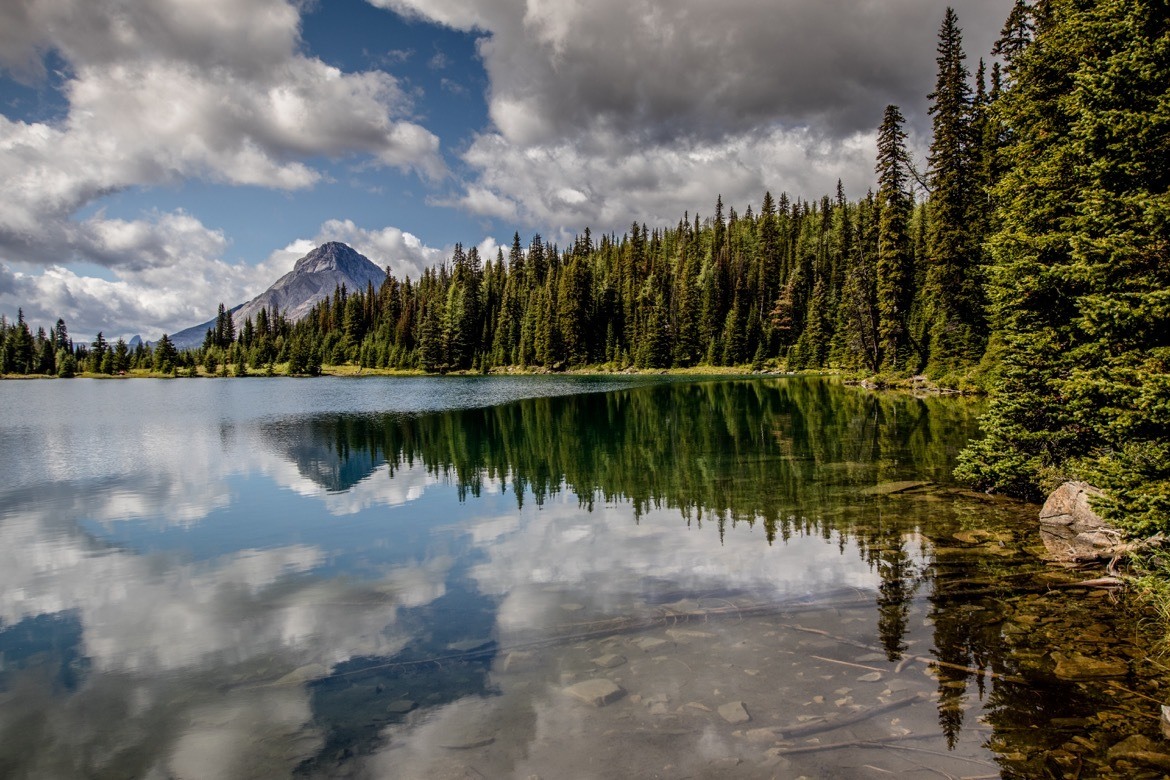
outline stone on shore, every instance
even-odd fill
[[[1108,526],[1090,506],[1090,499],[1101,495],[1101,491],[1083,482],[1066,482],[1056,489],[1048,498],[1040,512],[1040,530],[1042,540],[1050,556],[1058,561],[1087,561],[1113,557],[1124,549],[1123,539],[1119,531]]]

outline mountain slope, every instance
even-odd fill
[[[235,306],[231,310],[235,325],[238,330],[249,316],[254,319],[261,308],[280,310],[291,322],[303,318],[317,302],[332,294],[338,285],[344,285],[349,291],[364,290],[369,282],[377,289],[386,277],[385,271],[343,242],[327,242],[297,261],[292,271],[281,277],[269,288],[251,301]],[[171,338],[179,350],[202,345],[207,329],[216,325],[213,319],[174,334]]]

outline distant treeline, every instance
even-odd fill
[[[457,246],[449,261],[415,281],[389,276],[380,289],[338,290],[295,325],[273,312],[237,325],[223,309],[203,348],[177,355],[165,338],[153,352],[98,344],[72,351],[76,363],[116,369],[126,361],[165,370],[200,365],[222,373],[287,363],[291,373],[317,373],[321,364],[354,362],[363,366],[485,371],[498,366],[561,368],[595,364],[660,368],[705,364],[804,369],[837,368],[898,377],[924,372],[942,385],[989,388],[994,396],[982,440],[964,452],[959,474],[980,487],[1036,498],[1065,478],[1087,479],[1107,489],[1103,510],[1135,531],[1170,530],[1170,56],[1169,10],[1154,0],[1017,0],[992,51],[994,64],[968,69],[956,13],[948,7],[937,39],[937,79],[930,100],[933,134],[925,171],[917,171],[906,151],[902,112],[890,105],[881,119],[876,156],[877,190],[851,202],[843,191],[812,201],[765,194],[758,208],[738,213],[717,198],[710,216],[684,214],[676,225],[651,229],[634,221],[624,235],[583,233],[563,249],[537,237],[488,258]],[[8,373],[60,370],[70,355],[57,330],[33,337],[22,321],[4,327],[0,369]]]

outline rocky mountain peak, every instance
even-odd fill
[[[332,241],[321,245],[297,261],[293,270],[293,274],[308,273],[315,273],[324,271],[335,270],[345,273],[367,273],[370,265],[376,268],[371,261],[346,244],[340,242]]]
[[[297,261],[291,271],[274,282],[272,286],[251,301],[232,307],[233,318],[238,329],[247,317],[254,318],[261,308],[281,311],[289,320],[296,321],[305,316],[313,306],[343,284],[349,291],[365,290],[369,283],[378,289],[385,278],[385,271],[366,257],[344,243],[331,241],[319,246]],[[202,343],[207,328],[215,323],[211,320],[175,334],[172,338],[178,348],[195,347]]]

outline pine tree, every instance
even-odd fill
[[[170,339],[168,334],[163,333],[155,347],[154,356],[154,365],[157,371],[166,374],[172,373],[178,353],[173,343]]]
[[[1016,0],[991,53],[1001,59],[1004,65],[1008,83],[1016,71],[1015,62],[1023,52],[1031,43],[1035,28],[1031,18],[1031,10],[1023,0]]]
[[[876,300],[878,315],[878,365],[885,371],[901,372],[912,369],[909,327],[910,308],[913,295],[913,269],[908,230],[911,205],[911,198],[908,188],[908,158],[905,146],[904,120],[898,107],[890,104],[885,110],[878,136],[878,153],[876,169],[879,187],[877,195],[878,233],[876,276]],[[858,313],[864,323],[864,289],[854,291],[853,306],[862,309]]]
[[[962,36],[954,10],[948,6],[939,34],[936,60],[938,68],[935,90],[930,95],[934,134],[929,156],[931,193],[928,203],[928,265],[924,292],[928,359],[927,372],[938,377],[977,363],[984,346],[984,306],[978,257],[977,238],[971,229],[972,183],[971,92],[962,44]]]

